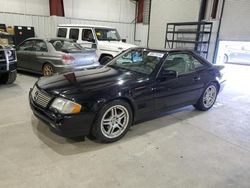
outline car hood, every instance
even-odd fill
[[[102,46],[106,48],[103,49],[118,51],[123,51],[128,49],[131,48],[137,47],[137,46],[132,44],[126,43],[119,41],[98,41],[99,44],[102,49]]]
[[[95,92],[112,89],[115,87],[126,87],[127,84],[131,85],[133,82],[137,82],[139,80],[144,77],[142,75],[127,71],[119,69],[114,69],[110,67],[103,67],[89,70],[79,71],[56,75],[49,77],[42,77],[37,83],[38,87],[48,93],[54,95],[59,95],[63,97],[71,96],[75,94]]]

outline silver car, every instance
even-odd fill
[[[17,47],[17,65],[18,69],[24,70],[37,73],[41,73],[45,76],[50,76],[56,73],[61,73],[71,71],[79,70],[96,67],[100,65],[97,58],[96,51],[93,49],[86,49],[77,44],[73,41],[68,39],[63,39],[59,38],[51,39],[31,38],[26,40]]]

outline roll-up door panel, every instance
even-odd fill
[[[224,7],[224,11],[221,24],[220,35],[220,40],[233,41],[250,41],[250,0],[226,0],[225,3]]]

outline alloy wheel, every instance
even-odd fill
[[[214,85],[210,85],[206,90],[203,96],[203,103],[206,108],[210,108],[214,103],[216,99],[217,94],[217,90],[215,86]]]
[[[101,121],[101,131],[104,136],[108,138],[116,138],[120,136],[126,129],[129,123],[129,113],[127,109],[124,106],[120,105],[116,105],[111,107],[104,113],[104,114]]]
[[[44,64],[43,71],[43,75],[45,76],[49,76],[53,75],[54,71],[53,67],[51,65],[47,64],[45,66]]]

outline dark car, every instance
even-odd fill
[[[7,33],[3,32],[0,32],[0,84],[11,84],[16,80],[17,74],[17,70],[16,72],[17,65],[16,52],[12,45],[13,45],[13,40],[12,36]]]
[[[17,52],[18,64],[17,62],[18,69],[24,70],[37,73],[41,73],[45,76],[50,76],[56,73],[60,73],[77,70],[96,67],[100,65],[99,64],[96,53],[95,49],[86,49],[77,44],[73,41],[68,39],[54,38],[56,39],[49,39],[31,38],[26,40],[21,44],[17,48]]]
[[[133,122],[137,120],[142,119],[156,113],[163,112],[188,105],[192,105],[199,110],[205,111],[210,109],[215,102],[218,93],[222,90],[225,81],[222,72],[223,66],[216,66],[209,63],[201,57],[190,51],[179,50],[173,51],[160,51],[141,48],[135,48],[124,52],[113,59],[108,65],[91,70],[73,72],[40,79],[31,90],[29,96],[30,104],[34,114],[40,119],[46,122],[52,130],[61,135],[68,137],[72,137],[91,134],[103,142],[112,142],[117,140],[124,136]]]

